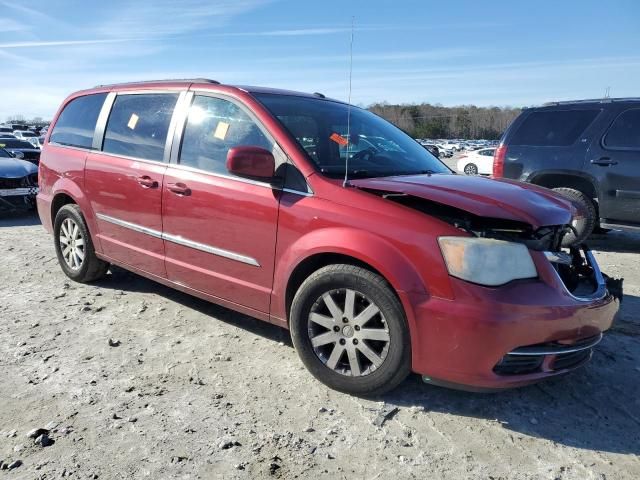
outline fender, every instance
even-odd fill
[[[561,187],[565,186],[571,188],[571,185],[564,185],[561,178],[571,177],[587,183],[592,187],[596,194],[595,198],[600,199],[601,194],[597,180],[589,173],[575,170],[559,169],[546,169],[533,172],[523,181],[536,185],[540,185],[540,179],[547,176],[557,178],[557,187]],[[556,186],[546,187],[544,188],[556,188]]]
[[[96,217],[92,209],[89,201],[81,188],[76,182],[77,178],[69,177],[59,177],[54,183],[52,187],[52,202],[58,194],[65,194],[72,198],[77,205],[79,206],[87,224],[92,240],[96,252],[102,253],[102,250],[99,238],[97,234],[99,230]],[[55,219],[51,216],[52,225]]]
[[[389,241],[372,233],[347,227],[330,227],[311,232],[301,237],[279,254],[274,274],[274,287],[272,293],[270,322],[289,329],[286,307],[286,291],[288,282],[294,270],[305,260],[317,254],[337,254],[346,255],[365,263],[377,270],[391,285],[398,296],[404,311],[410,333],[413,364],[421,348],[418,342],[419,336],[414,334],[418,329],[414,312],[414,300],[424,301],[430,297],[425,288],[425,281],[405,255]]]
[[[289,279],[296,268],[305,260],[317,254],[339,254],[352,257],[373,267],[388,281],[397,293],[404,292],[426,293],[423,280],[409,260],[390,242],[378,236],[368,232],[347,227],[331,227],[313,231],[301,237],[278,254],[274,275],[274,287],[272,295],[272,315],[282,319],[286,319],[286,290]]]

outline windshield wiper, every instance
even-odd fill
[[[392,174],[392,176],[404,176],[423,175],[431,175],[443,173],[445,172],[437,172],[433,170],[429,169],[425,169],[425,170],[414,171],[410,172],[400,172]]]

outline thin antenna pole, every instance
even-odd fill
[[[351,139],[350,134],[350,120],[351,108],[352,86],[352,78],[353,56],[354,27],[355,19],[353,15],[351,25],[350,50],[349,79],[348,94],[348,106],[347,129],[347,143],[346,148],[345,171],[345,175],[344,179],[343,186],[344,187],[348,186],[348,165],[350,150]]]

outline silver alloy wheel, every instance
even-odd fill
[[[59,237],[60,247],[63,258],[68,267],[74,270],[80,269],[85,257],[85,240],[77,223],[72,218],[65,218],[62,223],[60,228]]]
[[[478,169],[476,165],[472,163],[465,165],[464,169],[464,173],[468,175],[477,175],[478,173]]]
[[[347,376],[364,376],[373,372],[383,364],[388,353],[390,342],[390,336],[388,326],[383,314],[375,303],[363,294],[350,289],[341,289],[327,292],[317,299],[311,309],[308,320],[308,335],[315,353],[326,366],[337,373]]]

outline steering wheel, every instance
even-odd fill
[[[366,149],[356,153],[350,158],[351,161],[356,160],[361,160],[364,162],[371,162],[371,161],[376,155],[378,153],[377,150],[372,147],[370,147]]]

